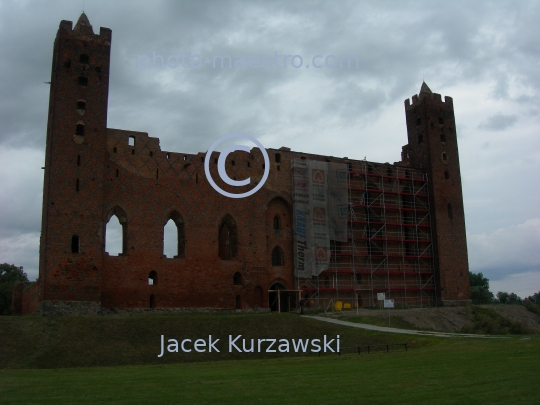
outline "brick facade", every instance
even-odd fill
[[[111,30],[103,27],[96,35],[84,13],[73,29],[71,22],[61,21],[54,47],[46,152],[39,276],[39,299],[42,314],[64,302],[80,303],[76,313],[94,313],[96,308],[179,308],[246,309],[271,307],[276,294],[269,289],[302,290],[302,298],[313,299],[305,281],[294,278],[293,249],[291,161],[294,157],[349,164],[350,170],[366,166],[367,162],[294,152],[287,148],[267,149],[271,164],[269,177],[263,188],[250,198],[232,199],[218,194],[207,181],[204,169],[205,153],[189,154],[161,151],[158,138],[149,137],[146,133],[107,128],[108,95]],[[409,144],[403,148],[403,160],[393,165],[370,163],[365,176],[384,169],[395,176],[380,176],[382,181],[393,181],[399,185],[413,180],[429,189],[429,210],[424,238],[433,248],[433,255],[416,255],[414,260],[427,263],[425,274],[436,276],[436,287],[420,292],[435,298],[431,303],[464,301],[469,298],[467,253],[458,156],[452,102],[448,96],[444,101],[423,87],[423,91],[405,104]],[[256,147],[249,153],[238,151],[227,156],[226,167],[228,176],[259,183],[264,171],[263,154]],[[123,252],[115,257],[105,252],[106,225],[113,216],[117,217],[123,228]],[[164,226],[172,218],[178,229],[178,253],[170,259],[163,254]],[[209,160],[212,177],[223,189],[232,192],[243,191],[225,184],[217,177],[217,153]],[[331,288],[317,287],[317,298],[335,296]],[[373,296],[359,294],[358,303],[365,306],[373,305]],[[292,291],[285,294],[289,306],[298,305],[297,292]],[[402,188],[393,198],[399,207],[406,198]],[[386,258],[393,263],[405,263],[411,258],[403,253],[400,258]],[[387,281],[389,293],[395,277],[389,271]],[[418,293],[411,289],[403,297],[417,297]],[[404,272],[403,277],[413,279],[421,276]],[[398,243],[401,247],[408,236],[404,235]],[[418,134],[423,134],[423,143],[418,144]],[[384,247],[394,243],[387,237]],[[442,133],[447,137],[443,143],[439,138]]]

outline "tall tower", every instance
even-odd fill
[[[458,149],[452,97],[446,96],[443,102],[440,94],[433,93],[424,81],[419,94],[412,97],[412,105],[409,99],[405,100],[405,107],[408,138],[408,145],[406,149],[410,166],[424,169],[428,177],[431,218],[438,297],[442,305],[452,305],[466,303],[470,297],[468,260],[463,202]]]
[[[99,307],[103,244],[103,205],[106,146],[106,136],[111,30],[101,27],[99,35],[95,35],[87,17],[83,12],[73,29],[71,21],[61,21],[54,44],[46,148],[39,275],[41,311],[47,313],[61,305],[64,312],[71,306],[74,313],[90,312]]]

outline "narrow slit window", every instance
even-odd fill
[[[113,153],[117,153],[117,147],[114,147],[113,149]]]
[[[86,103],[83,101],[78,101],[77,104],[77,109],[80,110],[85,110]]]
[[[418,136],[418,144],[422,144],[423,142],[423,136],[424,135],[420,134]]]
[[[88,81],[87,77],[81,76],[79,76],[78,79],[78,84],[81,86],[87,86],[88,82]]]
[[[236,297],[236,301],[235,306],[237,310],[242,309],[242,305],[241,296],[239,295],[237,296]]]
[[[442,156],[443,161],[447,161],[448,159],[448,157],[446,153],[443,153]]]
[[[118,179],[119,175],[119,169],[116,169],[116,176]]]
[[[89,63],[89,56],[86,54],[81,54],[80,57],[80,63],[87,64]]]
[[[445,171],[444,174],[445,179],[448,180],[449,178],[449,172],[447,171]]]
[[[77,166],[80,166],[81,162],[81,158],[79,154],[77,157]]]
[[[440,137],[440,141],[442,142],[446,142],[446,138],[445,134],[441,134]]]
[[[78,235],[73,235],[71,241],[71,249],[72,253],[79,253],[80,247],[80,239]]]
[[[76,181],[76,192],[79,192],[80,186],[80,181],[78,178]]]
[[[452,206],[449,202],[448,207],[448,217],[451,219],[453,219],[453,213]]]
[[[280,233],[281,229],[281,221],[279,216],[277,215],[275,215],[273,221],[273,228],[275,233],[278,234]]]
[[[439,123],[440,125],[444,125],[444,119],[441,117],[439,117]]]
[[[77,124],[76,127],[76,135],[80,136],[84,136],[84,125],[80,124]]]
[[[275,153],[275,162],[277,163],[281,163],[281,154],[277,153],[276,155]]]
[[[242,285],[242,277],[241,273],[237,272],[233,275],[233,284],[236,285]]]
[[[417,118],[416,120],[416,124],[417,126],[421,125],[421,118]]]

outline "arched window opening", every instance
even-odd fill
[[[283,266],[284,264],[284,257],[282,249],[280,247],[276,246],[272,251],[272,258],[271,256],[272,262],[272,266]]]
[[[260,286],[256,286],[254,292],[254,303],[255,307],[263,308],[263,291],[261,287]]]
[[[115,256],[118,255],[127,254],[127,217],[124,211],[120,207],[115,207],[108,213],[105,235],[105,251],[111,255]]]
[[[149,273],[148,280],[148,285],[157,285],[157,272],[153,270]]]
[[[241,297],[239,294],[237,297],[236,295],[236,300],[235,307],[237,310],[242,309],[242,304]]]
[[[233,276],[233,284],[236,285],[242,285],[242,276],[240,272],[236,272]]]
[[[73,235],[71,241],[71,249],[72,253],[79,253],[80,249],[80,239],[78,235]]]
[[[451,219],[453,219],[453,215],[452,206],[449,202],[448,207],[448,217]]]
[[[219,228],[218,241],[218,253],[220,258],[226,260],[232,259],[237,257],[238,253],[237,228],[236,224],[234,220],[231,216],[227,215],[223,218]]]
[[[185,236],[184,223],[182,217],[174,210],[169,217],[164,227],[163,254],[169,258],[175,257],[180,258],[185,258]]]

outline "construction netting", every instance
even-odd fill
[[[292,165],[293,187],[293,217],[295,276],[307,278],[318,275],[329,267],[330,260],[330,241],[347,242],[348,238],[347,226],[348,220],[348,169],[346,164],[299,159],[295,158]]]

